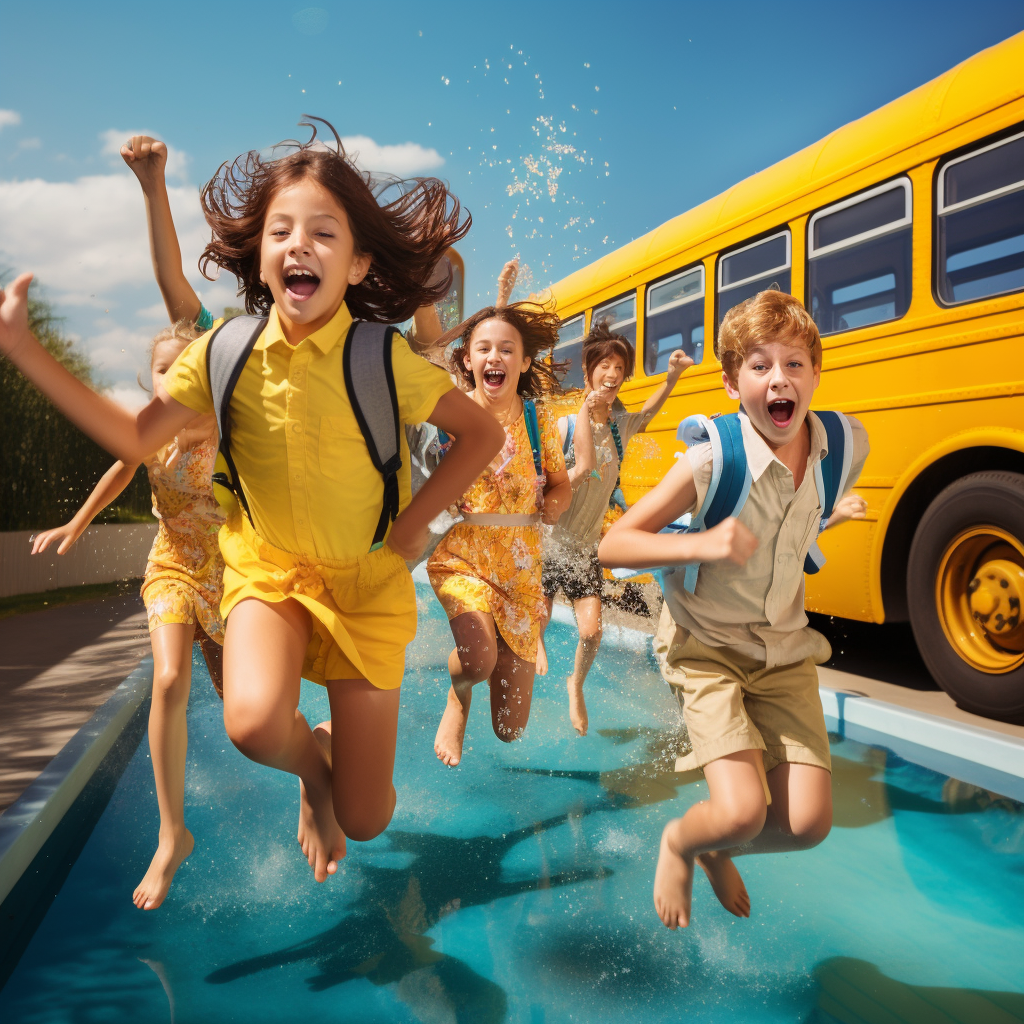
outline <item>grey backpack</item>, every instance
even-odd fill
[[[398,472],[402,465],[400,444],[398,403],[392,365],[392,340],[397,328],[385,324],[354,322],[350,329],[343,348],[343,369],[346,391],[374,466],[383,477],[384,489],[382,508],[370,551],[382,545],[390,523],[396,518],[399,508]],[[229,410],[231,396],[245,364],[267,321],[266,317],[238,316],[223,323],[212,335],[207,346],[207,369],[220,438],[218,457],[212,478],[214,485],[229,490],[251,521],[251,516],[230,450],[231,424]]]

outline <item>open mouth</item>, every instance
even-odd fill
[[[283,280],[286,292],[294,301],[302,302],[308,299],[316,290],[321,279],[306,268],[291,268],[285,271]]]
[[[499,369],[486,369],[483,373],[483,381],[486,387],[497,389],[501,388],[505,382],[506,378],[506,371]]]
[[[774,425],[781,428],[787,427],[791,422],[795,412],[795,401],[780,399],[769,403],[768,410]]]

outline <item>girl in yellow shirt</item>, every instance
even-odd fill
[[[484,308],[446,336],[460,339],[450,357],[450,370],[465,383],[475,404],[502,426],[506,441],[500,453],[461,498],[457,506],[463,517],[437,546],[427,565],[430,581],[449,618],[456,645],[447,662],[452,680],[446,708],[435,739],[435,752],[442,762],[453,767],[460,762],[473,685],[489,679],[492,729],[506,743],[520,737],[528,721],[543,606],[539,522],[555,523],[572,498],[555,417],[547,409],[536,407],[541,466],[538,472],[527,424],[524,400],[559,389],[551,369],[537,358],[557,342],[558,316],[521,302],[508,306]]]
[[[470,228],[455,199],[437,179],[419,179],[388,204],[378,202],[366,177],[346,158],[337,133],[330,147],[311,141],[270,162],[253,151],[222,167],[201,195],[212,236],[200,266],[218,265],[239,279],[247,310],[269,315],[231,397],[232,454],[251,517],[232,503],[219,539],[225,565],[224,716],[231,741],[251,759],[300,777],[299,841],[318,882],[336,871],[347,836],[366,841],[384,830],[396,806],[392,779],[404,648],[415,633],[415,592],[405,562],[424,548],[430,521],[468,488],[505,441],[493,417],[452,386],[445,373],[413,355],[401,337],[393,342],[392,359],[400,416],[405,423],[425,419],[457,438],[451,454],[410,501],[406,449],[400,474],[400,509],[382,548],[369,552],[383,499],[383,480],[371,462],[346,394],[340,359],[352,317],[398,323],[447,293],[448,279],[427,284],[442,255]],[[0,350],[85,432],[123,461],[140,461],[167,442],[198,413],[214,411],[205,364],[209,334],[192,343],[171,368],[150,404],[135,414],[87,388],[45,352],[28,330],[27,293],[32,274],[21,274],[0,297]],[[297,709],[301,674],[327,687],[332,718],[313,731]]]

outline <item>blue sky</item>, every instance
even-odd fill
[[[1024,28],[1024,4],[994,0],[866,3],[567,3],[300,3],[1,3],[0,8],[0,267],[34,270],[118,396],[127,399],[145,359],[146,340],[160,325],[161,309],[148,264],[141,196],[115,151],[123,136],[142,129],[159,134],[173,148],[172,198],[190,276],[214,311],[234,302],[228,282],[204,283],[193,268],[204,238],[196,191],[224,159],[295,135],[302,112],[329,118],[370,168],[443,176],[474,216],[474,229],[464,246],[469,307],[484,303],[503,260],[518,252],[529,269],[525,283],[537,288],[554,280]]]

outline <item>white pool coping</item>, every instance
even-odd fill
[[[115,690],[52,760],[36,779],[0,817],[0,905],[4,901],[84,788],[150,691],[153,676],[152,657],[145,659]]]

